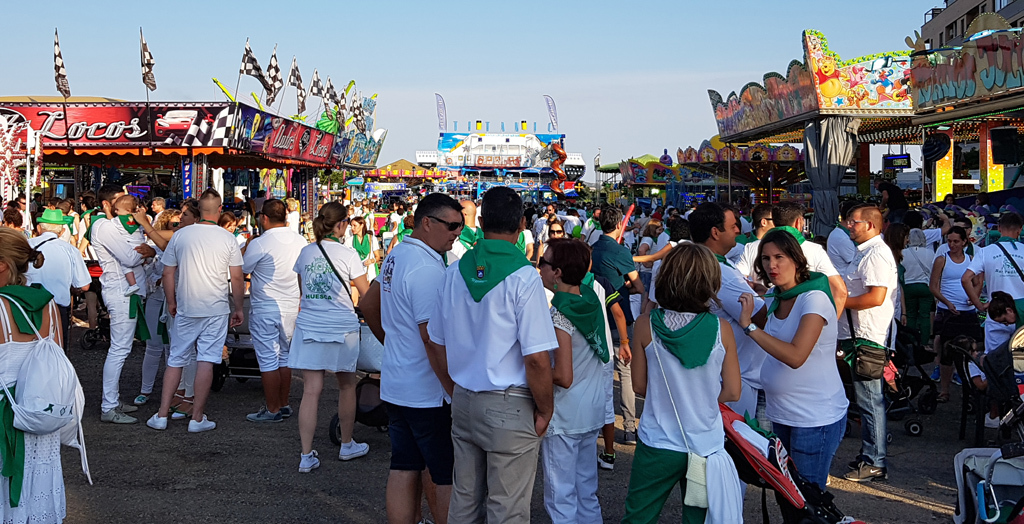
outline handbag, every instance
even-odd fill
[[[683,505],[700,508],[709,508],[706,473],[707,458],[691,451],[688,452],[687,471],[685,477],[687,482]],[[690,449],[690,445],[678,414],[678,409],[675,404],[670,385],[661,360],[660,352],[655,348],[655,353],[672,407],[687,448]],[[653,334],[653,326],[651,329]]]
[[[853,372],[859,376],[868,379],[878,379],[882,378],[889,356],[889,352],[887,348],[879,346],[873,342],[855,337],[851,311],[847,308],[846,312],[851,334],[854,344],[854,359],[852,367]]]

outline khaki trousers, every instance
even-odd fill
[[[454,479],[449,511],[449,524],[467,524],[530,523],[531,500],[536,474],[541,437],[536,435],[534,420],[535,406],[528,389],[513,388],[503,391],[473,392],[456,385],[452,401],[452,436],[454,448]]]

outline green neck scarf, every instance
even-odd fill
[[[836,226],[849,236],[850,232],[850,230],[846,227],[842,225],[842,223],[837,222]]]
[[[746,233],[737,236],[736,239],[737,244],[741,245],[745,245],[755,240],[756,240],[756,236],[752,233]]]
[[[139,228],[139,224],[135,221],[133,216],[129,215],[119,215],[118,219],[126,231],[130,234],[134,234]]]
[[[467,250],[472,249],[481,236],[478,229],[465,226],[462,230],[458,239],[464,246]]]
[[[484,238],[477,241],[476,246],[465,254],[459,261],[459,271],[465,282],[475,302],[480,302],[487,293],[511,274],[521,268],[531,264],[514,245],[504,240],[488,239]]]
[[[0,288],[0,294],[20,305],[27,312],[27,317],[15,306],[11,305],[12,316],[19,331],[24,334],[33,334],[32,324],[36,330],[41,331],[43,324],[43,315],[46,307],[54,296],[37,283],[31,286],[8,285]]]
[[[582,280],[582,286],[592,287],[595,280],[595,275],[591,272],[587,272]]]
[[[765,296],[775,298],[768,307],[767,314],[771,315],[778,309],[782,301],[792,299],[803,293],[813,290],[819,290],[824,292],[832,303],[834,308],[835,304],[829,285],[828,279],[824,274],[817,272],[811,272],[809,279],[783,292],[777,288],[771,293]]]
[[[413,231],[412,229],[402,227],[404,228],[402,229],[396,234],[397,240],[399,243],[403,241],[406,236],[410,235]]]
[[[610,354],[605,336],[604,316],[601,309],[602,305],[597,295],[592,288],[585,285],[580,285],[580,295],[563,292],[556,292],[552,300],[552,305],[570,321],[573,325],[584,337],[593,351],[603,363],[608,363]]]
[[[806,240],[802,232],[791,226],[780,226],[769,230],[769,232],[779,230],[789,232],[796,239],[798,243],[802,245]]]
[[[669,330],[664,321],[665,309],[659,308],[652,311],[650,316],[652,328],[667,350],[677,358],[685,369],[691,369],[705,365],[713,349],[718,336],[719,322],[717,317],[708,312],[700,313],[686,325],[675,331]]]
[[[1017,249],[1016,245],[1018,240],[1012,237],[1000,236],[996,241],[996,243],[1010,243],[1015,251]]]
[[[517,242],[516,241],[515,246],[524,256],[526,253],[525,232],[520,232]]]
[[[369,256],[371,249],[371,243],[369,234],[364,234],[360,240],[360,236],[353,235],[352,240],[353,246],[359,255],[361,260],[365,260]]]
[[[93,228],[96,224],[102,220],[106,219],[106,215],[100,214],[99,215],[92,217],[85,232],[83,236],[86,240],[91,242],[91,233]]]
[[[338,243],[342,243],[342,242],[339,238],[332,234],[331,234],[324,237],[324,240],[328,240],[333,241]]]
[[[713,254],[719,262],[731,268],[735,267],[734,266],[733,267],[726,258],[725,256],[717,254]]]

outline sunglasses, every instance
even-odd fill
[[[552,229],[548,231],[550,235],[560,235],[564,234],[564,230],[558,229],[559,230]]]
[[[542,257],[538,259],[538,268],[541,266],[546,265],[552,268],[552,270],[556,269],[554,265],[549,261]]]
[[[462,221],[456,222],[449,222],[433,216],[428,216],[428,218],[432,219],[446,226],[449,232],[453,232],[463,227],[464,223]]]

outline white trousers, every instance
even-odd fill
[[[541,461],[543,469],[544,487],[544,506],[553,524],[586,524],[603,522],[598,498],[596,494],[598,486],[597,444],[598,430],[578,435],[556,435],[543,437],[541,448]]]
[[[124,363],[132,348],[136,321],[141,319],[129,319],[129,310],[130,298],[114,290],[108,293],[104,289],[103,296],[110,318],[110,345],[103,369],[103,396],[101,406],[101,412],[108,412],[118,407],[120,403],[119,396],[119,382]]]
[[[142,381],[140,392],[146,394],[152,393],[156,377],[160,367],[167,355],[169,344],[164,344],[162,338],[158,333],[160,311],[164,304],[163,293],[153,293],[147,298],[145,306],[146,320],[151,337],[146,343],[146,348],[142,366]]]

